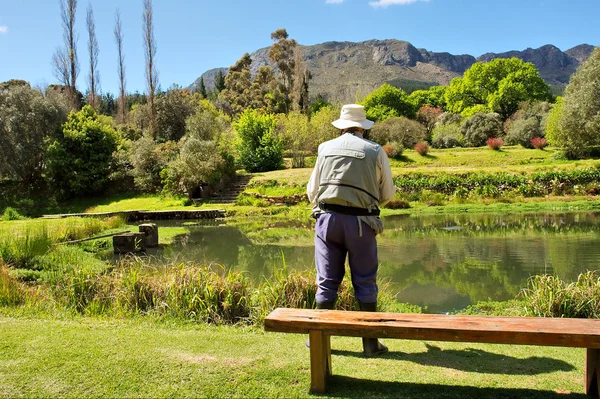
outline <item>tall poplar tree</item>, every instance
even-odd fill
[[[89,95],[88,102],[96,112],[98,109],[99,105],[98,102],[98,94],[100,91],[100,77],[98,69],[98,63],[99,47],[96,35],[94,17],[93,9],[90,2],[87,9],[86,24],[88,35],[89,68],[90,67],[88,79],[89,81]]]
[[[152,0],[143,0],[144,9],[142,18],[143,22],[143,32],[144,46],[146,65],[145,71],[147,86],[147,94],[150,116],[150,134],[155,141],[157,137],[157,113],[155,101],[155,97],[158,84],[158,73],[155,60],[157,49],[154,33]]]
[[[76,82],[79,71],[79,67],[76,44],[77,44],[77,37],[75,31],[75,27],[77,4],[77,0],[59,0],[63,33],[63,45],[56,50],[53,56],[52,62],[55,76],[65,88],[69,97],[70,105],[72,109],[79,109],[80,104],[76,87]]]
[[[117,9],[115,15],[115,23],[114,34],[117,47],[118,57],[118,69],[119,85],[118,114],[118,118],[119,122],[124,123],[127,121],[126,86],[125,69],[123,47],[123,40],[122,23],[119,9]]]

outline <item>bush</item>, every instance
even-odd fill
[[[535,149],[544,149],[548,144],[546,139],[538,137],[531,139],[531,146]]]
[[[441,125],[439,124],[434,128],[432,136],[432,146],[435,148],[447,148],[462,147],[464,143],[464,137],[461,132],[460,125],[456,123],[451,124]]]
[[[425,142],[419,142],[414,146],[414,150],[422,156],[424,156],[428,154],[429,150],[429,145]]]
[[[7,207],[4,211],[2,218],[3,220],[8,221],[21,220],[25,218],[22,215],[21,216],[17,210],[11,207]]]
[[[282,142],[274,136],[275,120],[273,116],[268,114],[262,116],[257,110],[247,109],[242,114],[234,125],[234,127],[240,139],[238,150],[239,157],[238,161],[240,166],[249,172],[262,172],[283,169]]]
[[[146,136],[132,143],[132,149],[130,154],[133,167],[132,173],[136,188],[142,192],[149,193],[156,193],[161,191],[163,187],[161,173],[171,161],[175,160],[179,151],[178,145],[173,142],[168,142],[160,144],[155,143],[150,137]]]
[[[504,144],[502,139],[500,138],[491,138],[487,140],[487,144],[490,149],[495,150],[500,150],[501,146]]]
[[[465,145],[473,147],[479,147],[485,145],[487,139],[500,136],[503,132],[502,121],[499,114],[493,113],[487,113],[489,114],[478,113],[469,118],[461,127],[461,131],[465,138]]]
[[[291,153],[292,161],[292,168],[302,168],[306,167],[305,162],[305,157],[313,152],[320,142],[311,128],[309,118],[305,115],[298,112],[294,111],[287,114],[281,114],[277,115],[277,136],[282,139],[283,148]]]
[[[461,115],[456,113],[448,112],[444,112],[437,118],[436,125],[437,126],[449,125],[454,124],[461,124],[463,119]]]
[[[194,137],[190,137],[183,140],[183,144],[178,158],[170,163],[168,167],[161,172],[162,181],[166,192],[186,195],[190,197],[194,196],[201,185],[205,183],[208,187],[209,191],[214,191],[222,181],[227,181],[232,179],[235,174],[234,158],[219,147],[217,141],[201,140]]]
[[[404,117],[392,117],[380,123],[375,124],[370,133],[370,139],[381,145],[396,142],[405,148],[411,148],[420,141],[423,141],[427,139],[427,131],[424,126],[417,122]]]
[[[82,110],[76,113],[72,112],[63,127],[63,139],[56,140],[50,145],[47,151],[47,173],[52,185],[62,197],[84,196],[100,193],[105,189],[109,181],[110,169],[113,154],[117,149],[118,137],[115,131],[109,126],[101,123],[92,107],[84,106]]]
[[[536,118],[530,118],[526,119],[520,119],[512,123],[506,135],[506,140],[509,145],[514,145],[519,144],[525,148],[532,148],[531,142],[533,138],[538,138],[543,136],[543,132],[540,128],[540,121]]]
[[[383,146],[383,148],[386,153],[388,157],[388,158],[393,159],[401,157],[404,149],[404,147],[396,142],[392,142],[387,144]]]

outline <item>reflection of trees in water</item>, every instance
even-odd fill
[[[414,286],[428,287],[429,293],[437,287],[455,292],[457,297],[468,297],[472,302],[513,298],[533,274],[554,273],[563,278],[572,279],[585,269],[595,269],[600,249],[598,243],[600,219],[596,213],[579,214],[495,215],[452,215],[429,217],[406,217],[386,222],[387,231],[379,239],[380,276],[390,281],[395,290],[403,290]],[[314,248],[310,246],[287,245],[290,240],[278,230],[267,235],[269,239],[281,238],[286,245],[266,244],[256,245],[236,226],[190,228],[190,233],[178,238],[177,243],[171,246],[172,256],[179,255],[179,260],[192,260],[203,263],[217,262],[229,268],[248,272],[249,277],[256,281],[270,277],[274,270],[280,270],[285,263],[289,271],[314,270]],[[463,230],[445,231],[441,227],[463,225]],[[426,306],[428,298],[422,298]]]
[[[466,214],[444,215],[400,217],[394,216],[384,218],[387,231],[383,233],[383,238],[393,238],[401,236],[430,235],[434,234],[443,235],[459,234],[465,236],[478,235],[486,233],[494,233],[498,234],[523,232],[554,233],[563,233],[568,234],[578,232],[600,232],[600,212],[587,212],[583,213],[551,213],[517,214],[508,215],[494,214],[472,215]],[[447,231],[443,228],[456,227],[462,228],[458,231]]]
[[[380,247],[381,275],[389,278],[395,287],[407,287],[415,283],[424,286],[453,287],[457,294],[466,295],[474,302],[484,300],[502,300],[513,298],[526,284],[528,278],[532,275],[546,273],[555,273],[564,278],[576,278],[577,273],[593,267],[600,251],[596,239],[588,236],[564,236],[560,235],[545,238],[513,238],[493,237],[488,239],[481,237],[444,237],[422,238],[415,240],[399,240],[397,245]]]

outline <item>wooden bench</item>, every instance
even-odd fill
[[[431,314],[376,313],[323,310],[292,309],[278,308],[265,318],[265,331],[276,332],[310,334],[311,392],[324,393],[326,389],[326,378],[332,375],[330,335],[343,336],[421,340],[530,345],[586,348],[585,394],[598,396],[600,378],[600,320],[581,319],[480,316],[462,316]]]

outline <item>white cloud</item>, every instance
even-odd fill
[[[325,3],[328,4],[340,4],[344,2],[344,0],[326,0]]]
[[[373,1],[369,2],[369,5],[376,8],[380,7],[385,8],[391,5],[405,5],[414,3],[418,1],[423,1],[427,2],[431,0],[376,0],[378,1]]]
[[[3,34],[8,32],[8,27],[3,25],[0,25],[0,34]]]

